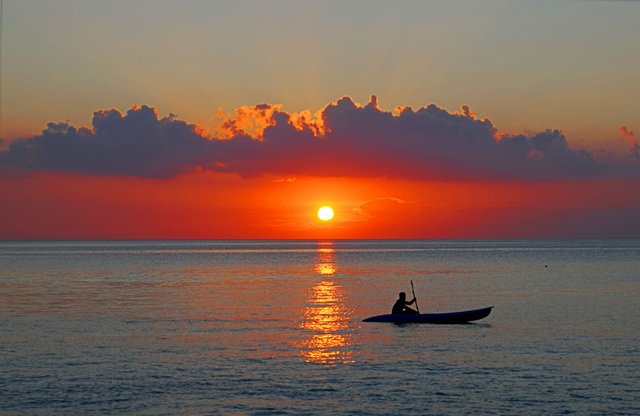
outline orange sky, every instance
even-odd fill
[[[183,2],[156,0],[152,2],[11,1],[3,3],[0,103],[0,239],[203,238],[355,238],[640,237],[640,152],[638,108],[640,56],[637,51],[639,2],[404,2],[372,1],[358,2]],[[318,222],[316,210],[327,203],[336,210],[334,221]]]
[[[618,156],[605,150],[593,153],[570,147],[561,132],[550,130],[527,136],[502,134],[486,119],[480,119],[468,108],[452,113],[435,106],[391,112],[380,109],[375,95],[363,106],[346,97],[331,103],[316,115],[287,113],[272,105],[245,107],[221,122],[229,137],[216,140],[196,125],[172,116],[160,116],[155,108],[137,105],[126,111],[96,110],[91,127],[75,127],[65,123],[49,125],[40,135],[14,142],[6,151],[0,151],[0,239],[237,239],[484,238],[640,237],[640,147],[632,130],[622,126],[619,133],[628,153]],[[325,224],[315,214],[321,205],[333,206],[335,218]]]
[[[72,174],[37,173],[21,178],[0,178],[4,198],[0,208],[0,236],[4,239],[186,239],[253,238],[331,239],[348,238],[502,238],[553,237],[632,237],[640,235],[637,216],[640,211],[640,194],[628,189],[640,189],[640,181],[494,182],[423,182],[403,180],[365,179],[276,178],[272,176],[252,179],[243,179],[231,174],[211,173],[192,174],[168,180],[92,176]],[[327,223],[318,221],[316,210],[325,203],[336,210],[336,219]]]

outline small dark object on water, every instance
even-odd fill
[[[411,314],[389,314],[370,317],[363,320],[363,322],[382,322],[405,323],[421,323],[444,324],[462,324],[482,319],[488,316],[494,306],[473,310],[455,312],[443,313]]]

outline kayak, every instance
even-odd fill
[[[488,316],[494,306],[489,307],[473,310],[443,313],[409,314],[388,314],[375,316],[364,319],[363,322],[382,322],[405,323],[420,323],[443,324],[461,324],[482,319]]]

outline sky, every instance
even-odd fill
[[[347,1],[71,1],[3,0],[0,76],[0,239],[295,238],[640,238],[640,149],[638,145],[640,81],[640,1]],[[321,205],[331,205],[337,214],[331,222],[319,221],[315,213]]]

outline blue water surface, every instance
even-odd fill
[[[162,415],[381,414],[478,415],[543,414],[640,415],[640,240],[467,241],[388,241],[183,241],[0,242],[0,414],[137,414]],[[367,316],[388,313],[400,290],[410,293],[413,280],[421,312],[446,312],[495,305],[492,315],[478,323],[463,325],[401,325],[360,322]]]

